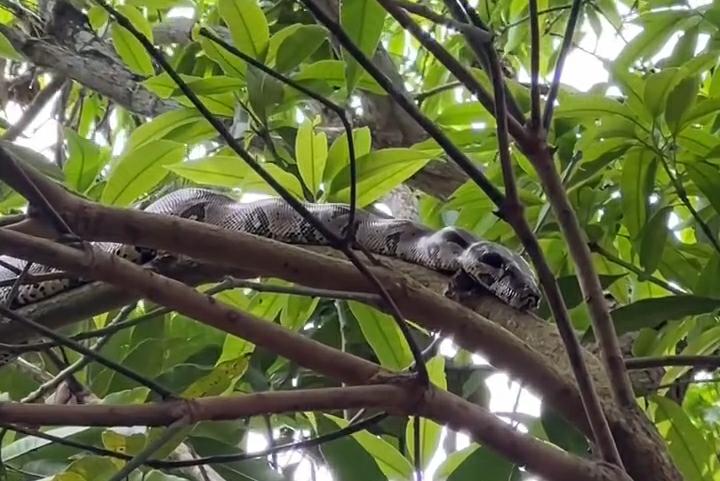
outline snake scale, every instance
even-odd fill
[[[522,310],[535,309],[540,301],[540,291],[533,271],[523,258],[502,245],[477,238],[465,231],[451,227],[433,230],[412,221],[381,217],[360,209],[356,213],[355,243],[372,253],[393,257],[445,274],[464,276],[466,282],[488,291],[512,307]],[[233,230],[246,232],[291,244],[308,245],[327,245],[325,238],[307,221],[284,201],[276,198],[241,203],[222,193],[200,188],[184,188],[162,196],[143,209],[148,212],[179,216]],[[12,301],[11,308],[19,308],[88,282],[78,278],[63,277],[21,285]],[[350,210],[346,204],[320,204],[304,203],[305,207],[333,232],[342,237],[346,229]],[[157,253],[142,247],[108,243],[94,243],[95,248],[113,253],[136,263],[148,263]],[[16,278],[26,264],[24,260],[0,255],[0,281]],[[33,264],[28,272],[35,275],[57,272],[49,267]],[[6,303],[12,287],[0,287],[0,302]]]

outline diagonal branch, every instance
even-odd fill
[[[497,134],[499,150],[506,195],[506,201],[502,208],[531,257],[537,271],[557,325],[566,347],[569,359],[574,372],[588,420],[601,455],[604,460],[622,468],[623,464],[594,385],[582,355],[582,349],[573,329],[568,311],[556,281],[535,236],[530,229],[524,217],[524,207],[519,198],[510,153],[510,144],[507,128],[507,115],[502,73],[496,58],[490,66],[494,89],[497,118]]]
[[[549,132],[550,130],[555,101],[558,95],[560,87],[560,82],[565,62],[571,46],[575,32],[576,25],[579,17],[580,10],[583,0],[573,0],[573,2],[560,51],[555,68],[554,75],[546,101],[542,124],[545,131]]]

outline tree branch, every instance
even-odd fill
[[[29,126],[39,113],[52,98],[61,88],[65,83],[66,79],[61,76],[56,76],[44,89],[37,94],[25,111],[20,119],[0,136],[0,140],[9,141],[15,140]]]
[[[553,80],[546,100],[545,109],[543,117],[543,127],[546,132],[550,131],[551,124],[555,101],[558,95],[563,68],[572,43],[578,18],[583,0],[573,0],[573,2],[560,51],[555,68]]]
[[[626,369],[647,369],[659,367],[674,366],[691,366],[703,368],[716,368],[720,367],[720,356],[714,355],[670,355],[672,356],[648,357],[641,357],[626,359],[625,362]]]
[[[541,274],[542,285],[548,299],[559,330],[563,338],[588,419],[601,455],[604,460],[622,468],[623,464],[591,378],[582,356],[582,349],[573,329],[570,317],[556,281],[534,235],[524,217],[524,207],[519,198],[510,153],[510,144],[507,129],[507,114],[501,69],[497,59],[489,56],[491,73],[494,89],[497,118],[497,132],[498,144],[506,195],[506,202],[502,207],[506,217],[514,228],[531,257],[537,269]]]

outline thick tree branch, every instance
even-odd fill
[[[526,383],[529,389],[541,394],[546,402],[585,432],[589,432],[580,398],[571,381],[572,375],[562,343],[555,326],[532,315],[519,313],[491,297],[472,297],[460,299],[469,309],[434,294],[444,290],[448,279],[434,272],[391,259],[383,259],[392,267],[392,271],[378,268],[375,272],[390,289],[405,316],[429,329],[438,330],[472,352],[482,352],[498,369],[506,369]],[[229,273],[233,264],[244,266],[232,275],[279,277],[288,281],[323,289],[338,289],[359,292],[372,292],[372,286],[348,263],[336,258],[342,255],[327,247],[300,248],[237,232],[232,232],[182,219],[172,219],[143,212],[109,208],[77,199],[45,180],[46,192],[74,229],[86,239],[144,245],[201,258],[216,259],[214,274],[210,263],[201,271],[181,269],[173,274],[187,282],[206,282]],[[641,412],[618,411],[610,400],[610,387],[604,372],[595,358],[587,353],[586,358],[600,389],[606,411],[625,463],[631,473],[657,472],[658,479],[677,480],[681,479],[661,448],[662,442]],[[24,314],[57,326],[72,322],[134,300],[138,296],[126,290],[94,284],[68,292],[59,299],[52,299],[24,308]],[[23,333],[0,325],[0,334],[7,340],[24,340]],[[524,342],[508,341],[507,334],[481,316],[487,316],[522,338]],[[541,350],[546,357],[540,357],[530,349],[529,345]],[[22,223],[16,229],[33,227]],[[432,290],[420,287],[420,283],[431,286]],[[36,173],[38,183],[44,179]]]
[[[135,425],[166,426],[186,417],[190,423],[206,420],[228,420],[261,414],[370,407],[382,408],[400,414],[411,414],[415,412],[457,429],[469,430],[475,439],[491,446],[497,445],[497,451],[547,479],[555,481],[607,481],[630,480],[627,476],[603,464],[582,459],[520,433],[488,412],[449,393],[432,388],[423,392],[412,388],[390,385],[374,385],[343,388],[268,392],[237,396],[211,397],[199,399],[140,405],[74,405],[0,404],[0,422],[28,424],[98,426],[131,426]]]

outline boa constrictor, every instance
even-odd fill
[[[521,310],[534,309],[539,304],[540,292],[533,272],[523,258],[503,246],[487,241],[477,239],[467,232],[454,228],[445,228],[436,232],[412,221],[380,217],[363,210],[357,210],[355,242],[372,253],[393,257],[446,274],[465,276],[465,280],[490,292],[511,306]],[[185,188],[164,195],[143,210],[150,212],[179,216],[292,244],[327,245],[325,238],[282,199],[269,199],[246,203],[239,203],[224,194],[200,188]],[[44,299],[86,282],[76,278],[59,278],[21,286],[10,307],[17,308]],[[346,228],[349,214],[349,206],[342,204],[307,204],[306,208],[336,234],[342,235]],[[123,257],[137,263],[149,262],[157,253],[141,247],[109,243],[95,243],[97,248]],[[0,280],[15,278],[25,265],[25,261],[7,256],[0,256]],[[28,273],[37,274],[53,272],[52,268],[33,264]],[[0,291],[0,301],[5,302],[12,287],[2,287]]]

